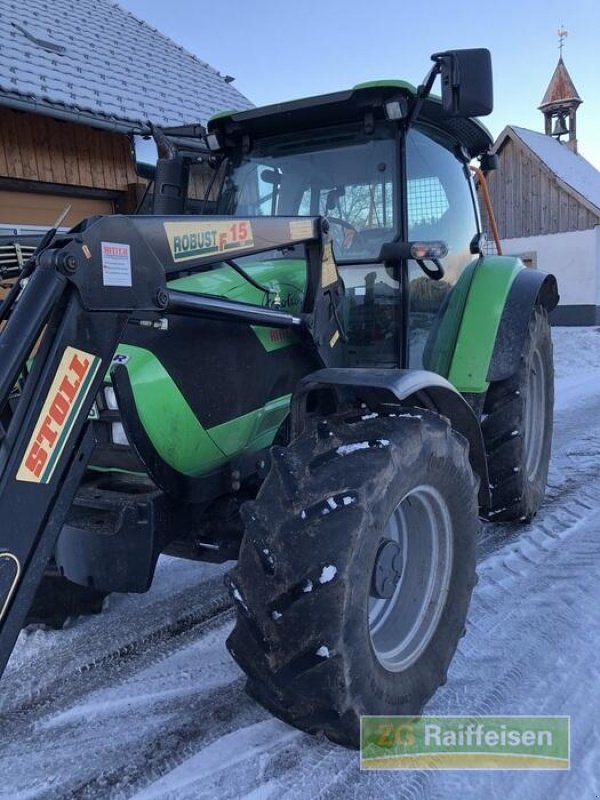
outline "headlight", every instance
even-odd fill
[[[128,446],[129,444],[123,425],[120,423],[112,423],[111,428],[112,436],[112,440],[113,444],[123,445]]]
[[[112,386],[106,386],[104,389],[104,396],[107,409],[114,411],[118,410],[118,405],[117,401],[116,394]]]

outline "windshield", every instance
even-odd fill
[[[251,151],[230,160],[217,213],[245,216],[279,215],[288,216],[327,216],[331,224],[331,233],[337,260],[352,261],[376,258],[383,243],[391,240],[396,232],[396,215],[394,205],[395,146],[394,129],[383,125],[368,137],[359,128],[343,131],[314,131],[304,139],[300,135],[275,137],[257,141]]]

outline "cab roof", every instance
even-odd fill
[[[414,100],[416,96],[416,88],[405,81],[388,80],[361,84],[347,90],[264,106],[242,111],[226,111],[212,117],[208,124],[208,132],[220,134],[229,144],[233,144],[244,135],[257,136],[277,135],[354,122],[371,112],[375,121],[385,119],[385,104],[393,100],[403,98]],[[446,131],[462,144],[472,159],[488,151],[493,143],[491,133],[476,119],[446,116],[438,97],[430,96],[424,103],[418,119]]]

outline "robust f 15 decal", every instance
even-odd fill
[[[232,251],[253,246],[253,235],[251,223],[247,220],[234,220],[230,222],[219,221],[190,223],[182,222],[169,222],[164,224],[173,261],[177,263],[213,253]]]

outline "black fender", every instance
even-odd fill
[[[542,305],[549,313],[558,305],[559,297],[556,276],[533,269],[525,268],[518,273],[510,289],[501,317],[487,376],[488,383],[500,381],[511,376],[518,370],[531,314],[536,305]]]
[[[461,394],[443,377],[435,373],[423,370],[348,368],[325,368],[305,376],[298,384],[291,401],[291,437],[295,438],[305,429],[311,415],[330,414],[347,407],[356,407],[361,401],[371,408],[402,405],[427,409],[448,418],[453,428],[469,442],[469,457],[472,468],[480,479],[479,494],[479,504],[483,511],[490,507],[490,493],[485,449],[479,420],[471,407]]]

